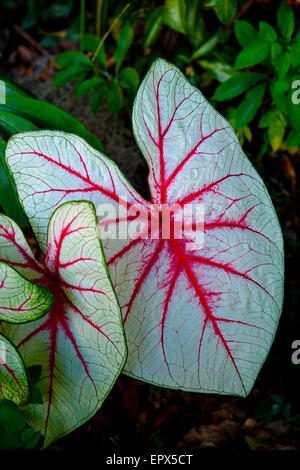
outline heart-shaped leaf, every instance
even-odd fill
[[[37,281],[41,289],[47,288],[54,294],[54,305],[47,315],[40,319],[24,325],[1,325],[2,332],[18,346],[27,367],[42,365],[42,375],[35,385],[42,393],[43,404],[30,404],[23,409],[28,422],[34,429],[43,433],[45,437],[45,445],[65,434],[86,421],[98,410],[109,392],[122,368],[126,355],[126,351],[120,311],[108,273],[101,246],[94,209],[89,202],[71,202],[61,206],[54,213],[49,223],[46,257],[42,263],[38,263],[32,255],[18,227],[6,218],[0,216],[0,254],[2,258],[20,272],[29,274],[29,278]]]
[[[8,164],[15,178],[20,197],[37,236],[45,248],[47,223],[55,207],[63,201],[88,199],[93,202],[100,217],[109,207],[117,211],[116,217],[100,219],[101,234],[104,239],[104,249],[110,272],[122,309],[128,348],[128,359],[124,370],[128,375],[163,386],[201,392],[247,395],[270,349],[281,312],[283,293],[283,246],[281,229],[265,185],[243,152],[231,126],[184,77],[179,70],[163,60],[157,60],[151,67],[138,92],[133,111],[133,125],[137,142],[148,163],[151,203],[142,199],[126,181],[111,161],[94,150],[78,137],[50,131],[30,132],[14,136],[9,142],[6,155]],[[180,208],[204,209],[204,243],[200,249],[198,242],[190,249],[190,240],[201,240],[202,224],[184,212],[184,228],[181,240],[175,233]],[[161,224],[151,224],[161,219],[166,208],[170,210],[175,204],[178,212],[170,218],[170,235],[165,237]],[[133,236],[124,236],[124,228],[132,229]],[[113,236],[115,227],[119,228],[119,235]]]

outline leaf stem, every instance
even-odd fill
[[[80,0],[80,25],[79,40],[79,44],[80,50],[82,53],[82,38],[84,34],[85,28],[85,0]]]
[[[129,7],[130,5],[130,1],[123,9],[120,13],[114,20],[109,28],[104,35],[100,41],[98,46],[92,58],[92,61],[96,61],[95,60],[104,42],[112,30],[115,26],[120,17],[122,16]]]
[[[101,20],[102,8],[103,0],[97,0],[96,15],[95,28],[95,32],[96,36],[100,37],[101,31]]]

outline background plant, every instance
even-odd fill
[[[246,69],[248,71],[237,73],[220,85],[213,94],[213,99],[220,101],[228,101],[246,92],[244,99],[234,108],[229,111],[231,123],[242,134],[251,139],[251,132],[248,126],[259,112],[260,118],[258,124],[259,128],[266,129],[263,135],[264,139],[264,144],[260,150],[262,154],[268,150],[269,144],[273,152],[279,150],[283,143],[286,149],[300,144],[299,109],[293,104],[291,95],[294,91],[292,85],[295,80],[299,79],[300,67],[300,29],[295,23],[295,17],[292,7],[283,1],[277,11],[277,31],[268,23],[264,21],[259,22],[258,32],[248,21],[240,20],[235,22],[234,29],[237,40],[243,48],[236,58],[235,69],[240,70]]]

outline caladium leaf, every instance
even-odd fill
[[[23,277],[8,264],[0,262],[0,321],[4,321],[10,323],[23,323],[36,320],[49,311],[53,303],[53,295],[49,290],[42,286],[31,282]]]
[[[4,321],[10,323],[23,323],[35,320],[39,318],[51,309],[53,301],[52,293],[44,287],[35,284],[27,280],[11,267],[0,261],[0,321]],[[17,405],[25,403],[29,398],[29,388],[23,362],[17,350],[11,342],[4,336],[0,334],[0,397],[14,401]]]
[[[5,399],[13,401],[18,405],[25,404],[28,400],[30,395],[29,390],[29,386],[24,366],[22,359],[14,345],[4,336],[0,334],[0,399]]]
[[[8,165],[15,178],[20,198],[39,240],[45,245],[47,222],[54,208],[63,201],[89,199],[101,210],[107,203],[129,211],[140,204],[140,236],[108,237],[104,230],[132,224],[136,216],[130,214],[126,222],[123,216],[99,221],[106,259],[122,310],[128,347],[128,358],[124,371],[129,375],[158,385],[192,391],[242,395],[248,395],[271,346],[281,311],[283,295],[283,248],[282,235],[275,211],[263,182],[243,152],[231,126],[184,77],[179,70],[163,60],[157,60],[151,67],[138,92],[133,111],[133,126],[137,142],[148,163],[151,202],[145,201],[132,189],[111,161],[74,136],[51,131],[29,132],[14,136],[9,142],[6,155]],[[204,245],[197,243],[191,248],[187,241],[203,232],[203,226],[184,213],[184,227],[182,238],[175,236],[176,214],[171,217],[170,236],[164,236],[161,225],[155,225],[150,237],[145,235],[153,221],[163,218],[164,208],[171,209],[174,204],[182,210],[188,206],[204,208]]]
[[[43,398],[43,404],[29,404],[23,408],[28,424],[45,435],[45,445],[74,429],[86,421],[98,410],[114,383],[124,363],[126,352],[120,309],[108,273],[101,246],[95,213],[92,204],[85,202],[70,202],[59,207],[54,213],[49,223],[46,255],[42,263],[37,263],[27,249],[19,229],[13,223],[9,226],[7,218],[1,219],[0,236],[7,242],[4,248],[0,244],[0,255],[17,270],[32,269],[31,280],[37,274],[37,282],[51,291],[54,296],[54,305],[47,315],[40,319],[24,325],[1,325],[1,331],[17,345],[27,367],[42,365],[41,377],[35,385],[41,391]]]

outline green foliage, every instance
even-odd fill
[[[214,8],[215,11],[220,21],[224,24],[229,24],[233,19],[236,13],[237,9],[237,4],[238,4],[237,0],[214,0],[213,4]]]
[[[256,115],[260,113],[259,129],[264,129],[263,139],[271,148],[274,153],[284,145],[287,149],[300,143],[298,132],[300,128],[299,122],[299,105],[293,102],[292,97],[293,93],[292,86],[299,76],[300,56],[300,29],[296,27],[294,11],[287,2],[283,0],[278,9],[276,28],[264,21],[260,21],[258,30],[251,24],[244,20],[235,21],[234,28],[236,39],[243,48],[236,57],[235,68],[240,72],[217,87],[212,98],[218,101],[230,100],[245,93],[235,111],[231,113],[231,122],[241,135],[243,128],[252,122]]]
[[[278,419],[282,419],[286,422],[290,421],[291,415],[291,405],[286,402],[286,398],[284,396],[277,394],[273,394],[268,398],[260,401],[259,405],[255,411],[255,418],[258,420],[262,420],[267,423],[273,420]]]
[[[125,24],[122,28],[118,36],[116,50],[115,48],[114,56],[116,67],[116,71],[117,73],[120,69],[120,68],[124,61],[126,53],[130,47],[133,40],[133,30],[129,24]]]
[[[106,66],[107,59],[105,52],[104,45],[100,43],[100,39],[96,36],[91,34],[84,35],[81,40],[81,48],[85,53],[77,51],[64,52],[56,58],[56,62],[62,69],[56,76],[53,82],[53,87],[62,86],[69,82],[76,80],[74,93],[76,97],[91,94],[91,108],[93,113],[96,114],[106,96],[109,111],[113,115],[117,114],[122,108],[125,103],[124,92],[127,94],[127,99],[132,100],[139,83],[139,76],[137,70],[131,67],[121,68],[126,58],[126,55],[132,43],[134,35],[133,30],[128,22],[120,29],[117,39],[113,57],[114,57],[115,72],[114,76],[108,73]]]
[[[42,435],[27,425],[25,418],[22,412],[13,402],[6,400],[2,400],[0,403],[0,450],[8,450],[21,449],[25,450],[40,449],[42,445]]]
[[[244,47],[246,46],[257,38],[257,32],[253,26],[249,23],[247,21],[241,20],[237,20],[234,24],[234,31],[237,39],[241,46]]]
[[[268,54],[269,50],[269,43],[261,39],[257,39],[247,44],[237,57],[235,65],[236,69],[244,68],[255,65],[264,61]]]
[[[41,449],[43,440],[41,434],[27,425],[26,420],[21,408],[17,407],[12,401],[6,400],[0,400],[0,450],[8,450],[21,449],[26,450]],[[37,400],[37,396],[41,396],[41,392],[33,385],[39,380],[41,372],[41,366],[33,366],[26,369],[28,379],[31,389],[31,397],[30,404],[43,403],[40,397],[38,402]]]
[[[213,96],[213,99],[220,101],[229,100],[241,94],[252,86],[261,81],[267,80],[267,78],[264,74],[260,73],[250,72],[245,72],[241,74],[235,75],[224,82],[218,87]]]

